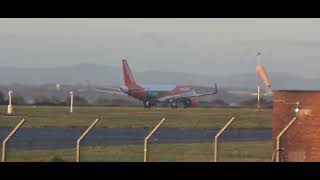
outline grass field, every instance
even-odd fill
[[[271,128],[271,109],[265,109],[258,113],[255,109],[219,108],[200,108],[172,109],[168,108],[152,109],[145,109],[141,107],[134,108],[112,107],[74,107],[74,113],[69,113],[69,108],[65,107],[51,106],[53,107],[40,106],[36,107],[28,106],[14,106],[15,116],[9,116],[5,115],[7,106],[1,106],[0,127],[13,127],[25,116],[27,120],[23,127],[86,127],[99,116],[101,120],[97,125],[97,127],[111,128],[134,128],[153,127],[164,117],[168,118],[162,127],[167,128],[221,128],[233,115],[237,118],[229,128]]]
[[[213,162],[213,155],[212,144],[208,143],[194,143],[192,144],[152,144],[147,147],[149,148],[148,155],[148,161],[167,162]],[[232,162],[270,162],[272,155],[272,146],[271,141],[260,141],[258,142],[224,142],[219,145],[219,161]],[[143,162],[143,145],[122,145],[120,146],[94,147],[87,147],[81,148],[81,157],[80,161],[121,162]],[[7,161],[30,162],[45,162],[60,161],[75,162],[75,149],[47,150],[25,150],[7,149]]]

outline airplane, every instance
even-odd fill
[[[139,100],[143,102],[145,108],[151,108],[151,106],[155,106],[159,103],[169,103],[172,108],[177,108],[179,103],[185,107],[189,107],[197,105],[198,98],[202,96],[213,95],[218,93],[217,86],[215,82],[214,92],[198,94],[190,85],[141,85],[136,82],[130,69],[126,59],[123,59],[122,62],[123,67],[123,71],[124,85],[117,88],[112,88],[113,91],[104,90],[96,89],[96,91],[111,93],[114,95],[126,95],[134,98]]]

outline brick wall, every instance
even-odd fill
[[[284,148],[283,153],[284,161],[290,162],[294,161],[295,162],[306,161],[310,162],[315,161],[320,161],[320,91],[284,91],[281,90],[277,91],[273,91],[273,111],[272,115],[273,137],[273,145],[275,150],[276,144],[276,137],[285,126],[297,115],[297,120],[288,130],[282,137],[281,140],[280,148]],[[297,102],[299,102],[300,111],[297,113],[294,112],[295,104]]]

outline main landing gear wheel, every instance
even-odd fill
[[[178,108],[178,106],[176,102],[174,101],[171,106],[173,108]]]
[[[146,108],[150,108],[150,105],[148,101],[145,101],[144,104],[145,109]]]
[[[191,100],[187,100],[184,104],[184,108],[191,107],[192,105],[192,101]]]

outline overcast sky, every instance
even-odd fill
[[[320,19],[0,19],[0,66],[31,67],[45,67],[62,66],[83,63],[89,63],[120,66],[122,58],[127,58],[133,71],[147,71],[151,70],[181,72],[212,75],[219,74],[233,74],[254,72],[256,63],[256,51],[262,51],[262,61],[268,71],[277,72],[297,73],[309,77],[320,77]]]

